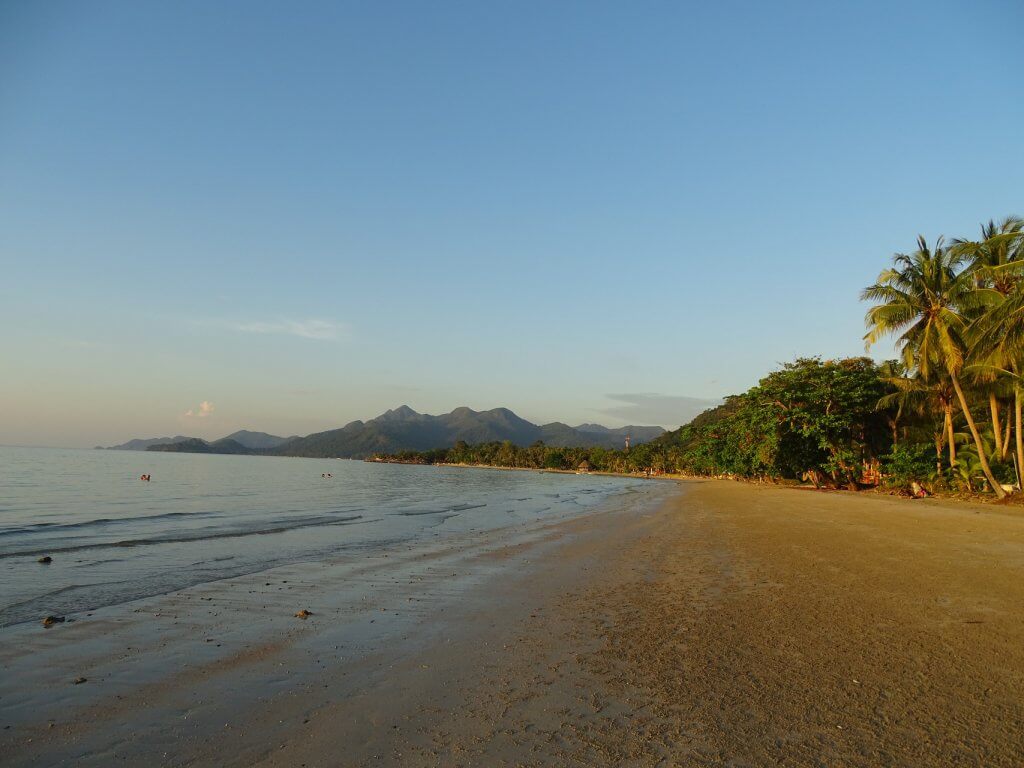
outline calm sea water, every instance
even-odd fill
[[[0,626],[85,611],[289,563],[321,559],[349,551],[372,549],[424,537],[444,537],[470,530],[493,529],[530,521],[561,518],[583,513],[618,493],[657,493],[656,484],[634,479],[472,469],[372,464],[351,461],[159,453],[0,447]],[[43,555],[53,557],[49,566],[36,563]],[[150,473],[152,482],[139,481],[142,473]]]

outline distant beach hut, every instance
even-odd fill
[[[577,473],[589,473],[591,470],[591,466],[588,461],[584,460],[578,466]]]

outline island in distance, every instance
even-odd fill
[[[291,440],[296,440],[300,436],[282,437],[262,432],[240,430],[214,442],[221,444],[230,444],[225,441],[231,441],[237,444],[243,449],[258,451],[277,447]],[[121,444],[105,448],[109,450],[125,450],[144,451],[153,446],[161,446],[186,443],[192,441],[196,441],[209,445],[213,445],[198,438],[181,435],[171,437],[162,437],[143,439],[133,439]]]
[[[265,433],[242,430],[215,441],[206,441],[195,437],[181,436],[131,440],[110,449],[233,454],[252,454],[309,457],[365,458],[374,454],[429,450],[453,446],[460,440],[471,444],[508,441],[518,446],[527,446],[539,441],[559,447],[622,447],[628,435],[634,445],[653,440],[665,432],[661,426],[628,426],[614,429],[595,424],[584,424],[574,427],[558,422],[537,426],[503,407],[480,412],[462,406],[447,414],[437,415],[421,414],[404,405],[367,421],[354,421],[341,428],[304,436],[280,437]]]

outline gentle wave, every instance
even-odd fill
[[[323,526],[346,525],[363,520],[362,514],[346,518],[319,519],[269,528],[202,533],[195,535],[184,535],[150,538],[129,539],[111,542],[94,542],[74,545],[0,553],[0,559],[48,554],[64,553],[106,548],[132,547],[223,539],[276,534],[309,527]]]
[[[181,518],[187,518],[192,519],[218,516],[223,513],[209,511],[207,512],[170,512],[153,515],[146,515],[118,518],[98,518],[72,523],[37,523],[15,528],[11,528],[0,530],[0,537],[21,534],[30,534],[40,532],[53,533],[68,530],[77,530],[93,527],[107,527],[111,525],[144,522],[153,522]]]

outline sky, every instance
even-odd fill
[[[1024,8],[1020,0],[841,2],[249,2],[0,2],[0,444],[88,446],[177,433],[213,439],[243,427],[289,436],[332,428],[405,404],[426,413],[507,406],[529,420],[675,426],[797,356],[837,357],[864,354],[861,289],[918,235],[973,236],[982,221],[1024,212],[1021,198],[1024,48],[1018,43]],[[883,343],[870,352],[881,360],[893,351]]]

